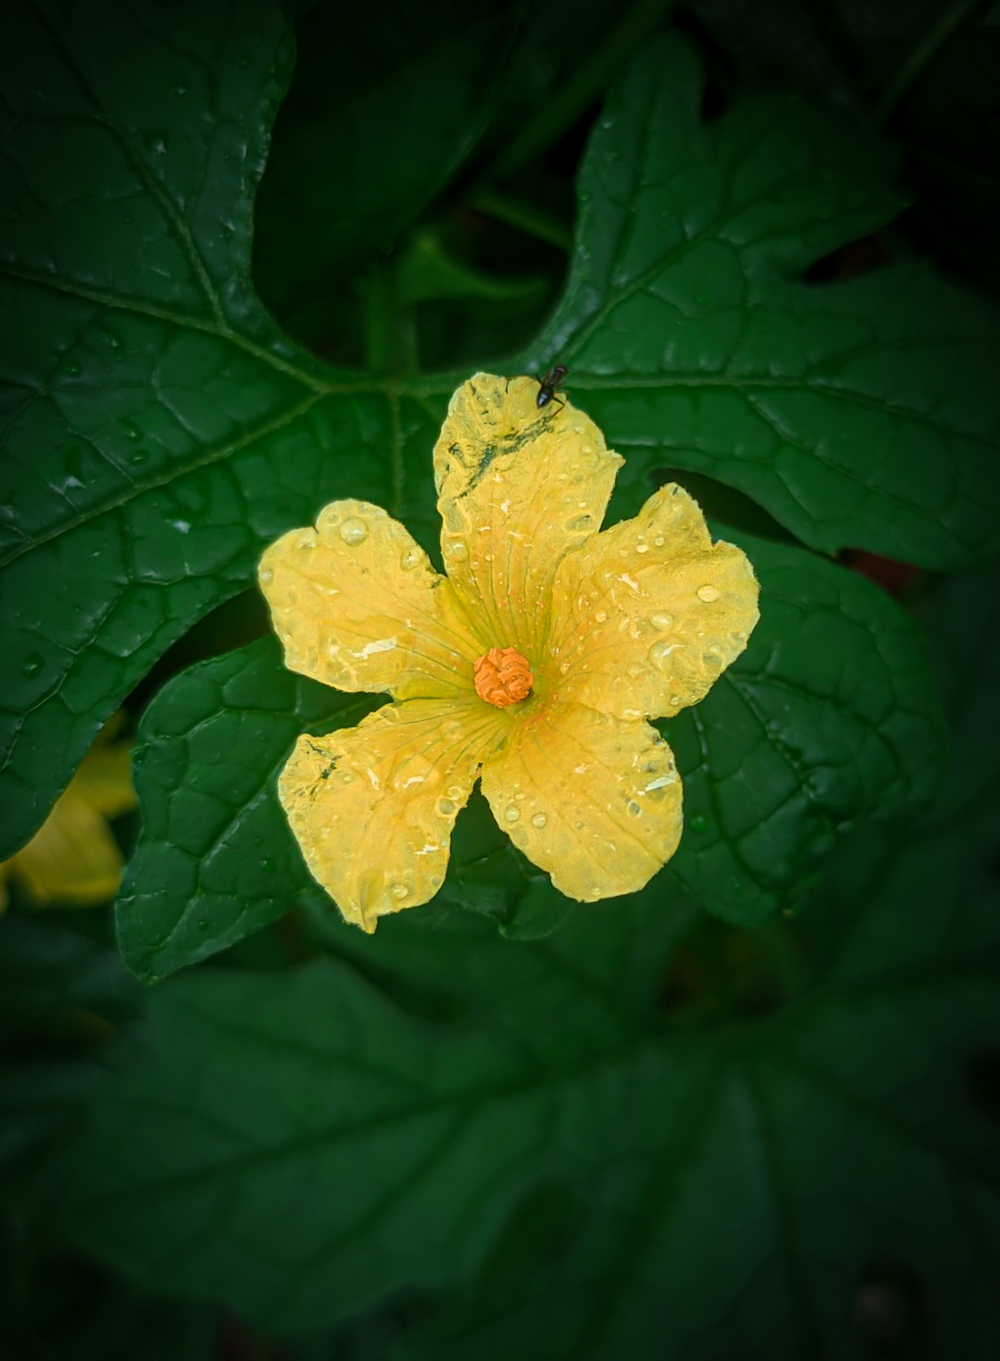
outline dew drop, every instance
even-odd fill
[[[570,669],[570,663],[567,661],[562,661],[559,666],[559,670],[562,675],[566,675]]]
[[[368,526],[360,517],[352,516],[344,520],[340,527],[340,535],[344,542],[351,546],[356,546],[362,543],[368,536]]]
[[[533,826],[538,829],[544,828],[547,824],[548,819],[545,813],[540,811],[533,816],[531,820]]]
[[[22,671],[25,676],[30,677],[37,675],[41,670],[43,666],[43,659],[41,655],[37,653],[33,653],[27,658],[22,667]]]
[[[81,371],[81,365],[76,361],[69,361],[63,365],[64,372],[70,375],[78,375]]]
[[[669,630],[674,625],[674,619],[672,615],[666,612],[655,612],[648,617],[653,627],[662,630]]]
[[[401,557],[400,562],[402,570],[407,571],[413,570],[419,564],[421,557],[420,550],[412,546],[404,550]]]
[[[670,706],[676,708],[680,706],[682,701],[680,695],[671,695],[669,698],[669,702]]]
[[[209,930],[209,923],[207,919],[200,919],[197,924],[198,932],[205,933]]]
[[[703,655],[702,661],[706,669],[714,671],[722,668],[722,658],[717,648],[708,648]]]
[[[400,883],[396,883],[391,886],[391,894],[396,900],[401,900],[407,896],[409,891],[405,884]]]
[[[452,539],[445,546],[444,551],[447,557],[454,562],[462,562],[468,559],[469,551],[467,543],[461,539]]]
[[[264,584],[268,584],[273,580],[274,574],[273,569],[265,569],[260,572],[259,577],[260,582]]]
[[[635,800],[629,800],[626,806],[627,812],[632,816],[637,817],[641,815],[642,811],[641,807]]]
[[[705,815],[699,813],[694,815],[690,819],[690,825],[693,832],[698,833],[704,832],[708,825],[708,821]]]
[[[341,776],[341,782],[346,785],[352,783],[355,777],[349,772],[344,772]]]
[[[607,611],[603,610],[600,610],[595,613],[595,619],[598,623],[602,623],[606,621],[608,617]]]
[[[582,820],[577,820],[574,825],[576,830],[580,831],[584,829],[584,824]]]
[[[512,805],[505,810],[505,820],[509,823],[514,823],[518,821],[520,817],[520,811],[516,806]]]
[[[643,543],[636,546],[636,553],[643,554],[648,552],[648,545]]]
[[[448,799],[441,799],[437,805],[437,811],[443,816],[450,816],[456,811],[456,807],[455,803]]]
[[[698,588],[697,593],[699,599],[706,603],[711,603],[717,600],[719,595],[718,591],[714,586],[706,584]]]
[[[140,465],[146,462],[148,455],[146,451],[142,450],[135,450],[129,457],[129,462],[134,465]]]
[[[657,547],[663,547],[665,543],[665,539],[664,536],[657,536],[654,540],[654,545]]]
[[[273,861],[263,857],[260,861],[260,866],[262,870],[269,873],[274,871],[275,866]]]

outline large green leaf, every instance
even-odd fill
[[[791,908],[808,893],[827,856],[856,823],[918,808],[928,801],[940,782],[945,752],[944,719],[931,672],[925,637],[902,610],[876,587],[846,569],[798,548],[719,530],[739,542],[753,562],[761,584],[761,618],[746,651],[718,681],[704,701],[665,726],[684,780],[686,832],[671,869],[691,892],[719,915],[746,924],[760,923],[779,907]]]
[[[710,909],[733,920],[755,924],[802,895],[831,848],[856,822],[926,802],[939,776],[943,750],[942,720],[920,633],[892,601],[858,577],[797,548],[740,536],[762,580],[763,616],[747,653],[696,709],[684,713],[668,728],[685,782],[686,834],[671,871]],[[144,827],[118,902],[119,939],[125,958],[138,975],[150,980],[202,959],[280,915],[314,890],[277,801],[275,780],[299,734],[354,725],[378,700],[341,693],[285,671],[276,642],[270,639],[191,669],[154,700],[143,721],[135,766]],[[494,917],[512,935],[544,934],[558,925],[571,905],[513,849],[480,800],[459,821],[443,898]]]
[[[375,25],[364,8],[317,6],[302,24],[299,60],[291,95],[276,120],[272,155],[260,189],[254,271],[264,300],[281,315],[301,311],[344,265],[385,250],[462,162],[483,130],[503,66],[497,55],[510,47],[514,16],[503,9],[478,11],[456,0],[424,10],[405,4],[389,5]]]
[[[902,205],[889,186],[888,151],[790,97],[769,95],[740,103],[706,126],[699,119],[701,83],[697,60],[683,42],[671,39],[650,44],[607,105],[580,176],[581,215],[573,269],[563,302],[524,362],[529,370],[557,357],[571,366],[571,388],[616,448],[648,469],[663,464],[708,474],[751,495],[803,541],[823,551],[859,546],[934,569],[961,570],[984,564],[1000,550],[1000,404],[994,376],[1000,356],[1000,314],[916,264],[898,264],[847,283],[811,285],[802,276],[817,259],[888,222]]]
[[[202,613],[246,584],[263,544],[346,489],[378,496],[390,481],[390,410],[292,351],[270,326],[248,287],[252,194],[263,165],[267,130],[288,69],[289,45],[278,7],[261,0],[248,5],[144,7],[107,3],[74,10],[55,3],[20,7],[7,17],[0,80],[13,116],[6,130],[0,287],[9,320],[0,339],[0,366],[9,384],[2,498],[7,508],[0,541],[6,633],[2,663],[3,855],[30,835],[109,713],[170,643]]]
[[[917,844],[871,902],[864,855],[847,859],[813,930],[773,938],[816,982],[787,1007],[749,995],[723,1026],[688,1029],[684,1011],[658,1009],[664,963],[673,989],[691,973],[688,947],[677,948],[676,930],[687,923],[649,890],[620,913],[612,903],[582,911],[549,942],[512,947],[465,913],[423,931],[415,913],[390,920],[371,941],[353,932],[351,952],[374,978],[393,956],[464,1001],[449,1023],[387,996],[344,964],[323,961],[285,976],[203,970],[163,984],[153,996],[153,1053],[101,1101],[94,1133],[79,1153],[74,1230],[88,1246],[159,1288],[221,1295],[263,1326],[295,1329],[352,1313],[402,1287],[466,1287],[472,1294],[410,1338],[418,1356],[508,1356],[512,1345],[528,1357],[715,1357],[739,1348],[778,1357],[859,1355],[869,1285],[934,1300],[934,1356],[970,1355],[959,1340],[999,1325],[991,1279],[1000,1191],[987,1072],[1000,1032],[996,985],[1000,946],[996,911],[957,879],[961,843]],[[556,1229],[500,1271],[498,1233],[541,1195],[554,1198]],[[712,932],[745,964],[762,938],[715,925]]]

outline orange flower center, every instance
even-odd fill
[[[497,707],[506,707],[524,699],[531,692],[533,677],[527,661],[516,649],[493,647],[474,663],[475,688],[480,698]]]

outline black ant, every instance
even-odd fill
[[[541,387],[536,399],[536,407],[543,408],[553,400],[557,401],[560,407],[565,405],[564,400],[558,396],[555,390],[557,384],[561,383],[569,371],[566,365],[557,364],[539,378],[536,374],[536,380]]]

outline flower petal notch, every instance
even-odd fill
[[[290,668],[340,689],[388,691],[393,701],[350,730],[300,738],[279,780],[279,797],[312,874],[334,899],[346,919],[372,932],[379,917],[427,902],[444,882],[453,825],[477,778],[499,824],[563,894],[584,902],[619,896],[642,888],[675,853],[683,828],[681,783],[668,745],[648,722],[698,702],[744,648],[758,617],[758,587],[751,565],[737,546],[712,540],[699,507],[683,489],[671,483],[652,495],[635,518],[600,531],[621,460],[589,418],[570,404],[538,408],[536,381],[477,374],[454,393],[433,457],[447,576],[439,575],[403,526],[370,503],[345,499],[321,510],[315,528],[290,531],[265,552],[258,575]]]

